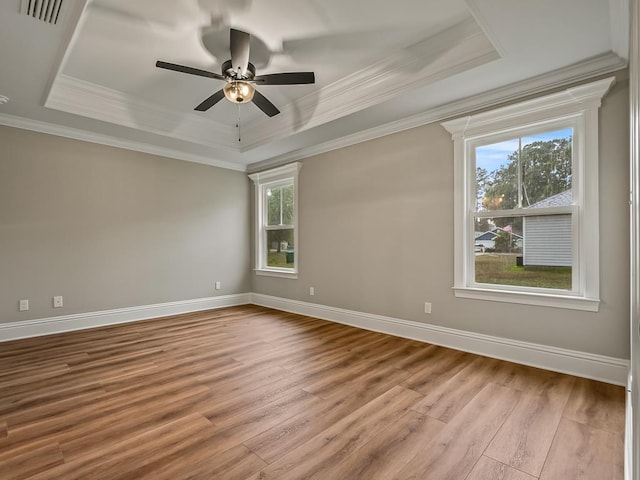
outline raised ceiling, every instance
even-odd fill
[[[325,151],[551,87],[624,68],[628,49],[628,4],[626,0],[399,0],[392,1],[283,0],[14,0],[0,2],[0,93],[11,100],[0,106],[0,123],[240,170],[252,170]],[[282,112],[271,119],[252,104],[238,106],[224,100],[205,112],[194,111],[194,107],[222,86],[221,81],[155,68],[156,59],[216,72],[229,56],[229,27],[252,34],[251,59],[259,74],[313,70],[317,81],[312,85],[258,87]],[[30,2],[60,9],[56,24],[33,16],[24,11]]]

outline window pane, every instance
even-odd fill
[[[294,200],[294,189],[293,184],[269,188],[266,191],[267,213],[267,225],[271,226],[284,225],[293,226]]]
[[[475,283],[509,285],[567,290],[572,290],[572,263],[573,259],[572,220],[571,214],[501,218],[476,219],[474,245]]]
[[[289,268],[294,269],[294,232],[293,228],[273,230],[267,231],[267,267]]]
[[[280,225],[281,221],[281,187],[277,187],[273,188],[269,188],[266,190],[267,212],[267,225]]]
[[[518,203],[517,196],[517,163],[519,144],[518,138],[493,144],[477,147],[475,151],[476,157],[476,207],[477,211],[498,210],[516,208]]]
[[[521,162],[522,174],[522,208],[533,207],[563,206],[571,204],[572,168],[572,128],[563,130],[539,134],[522,138]]]
[[[293,184],[289,185],[283,186],[281,196],[282,194],[282,210],[283,214],[282,216],[284,225],[293,225],[294,205],[294,191]]]
[[[571,197],[572,165],[572,144],[573,130],[568,128],[514,139],[475,148],[476,170],[476,210],[480,211],[549,206],[556,206],[552,197],[560,194],[562,202]]]

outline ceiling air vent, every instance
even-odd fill
[[[49,23],[55,24],[57,23],[61,7],[63,0],[21,0],[20,13],[25,14],[39,20]]]

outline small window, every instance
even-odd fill
[[[293,180],[288,180],[284,184],[268,184],[264,186],[263,191],[265,196],[264,203],[266,209],[265,216],[267,220],[265,227],[267,248],[266,267],[277,268],[294,269],[295,265],[294,214],[294,189]]]
[[[459,297],[597,311],[599,303],[598,180],[598,109],[602,98],[615,80],[610,78],[518,104],[443,123],[454,139],[455,155],[455,294]]]
[[[256,272],[260,274],[295,278],[298,270],[297,211],[297,179],[301,163],[296,163],[271,170],[250,175],[255,185],[256,215]]]

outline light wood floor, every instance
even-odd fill
[[[441,480],[623,479],[624,388],[554,373],[255,306],[244,306],[0,344],[0,479],[92,479],[353,480],[412,479]]]

